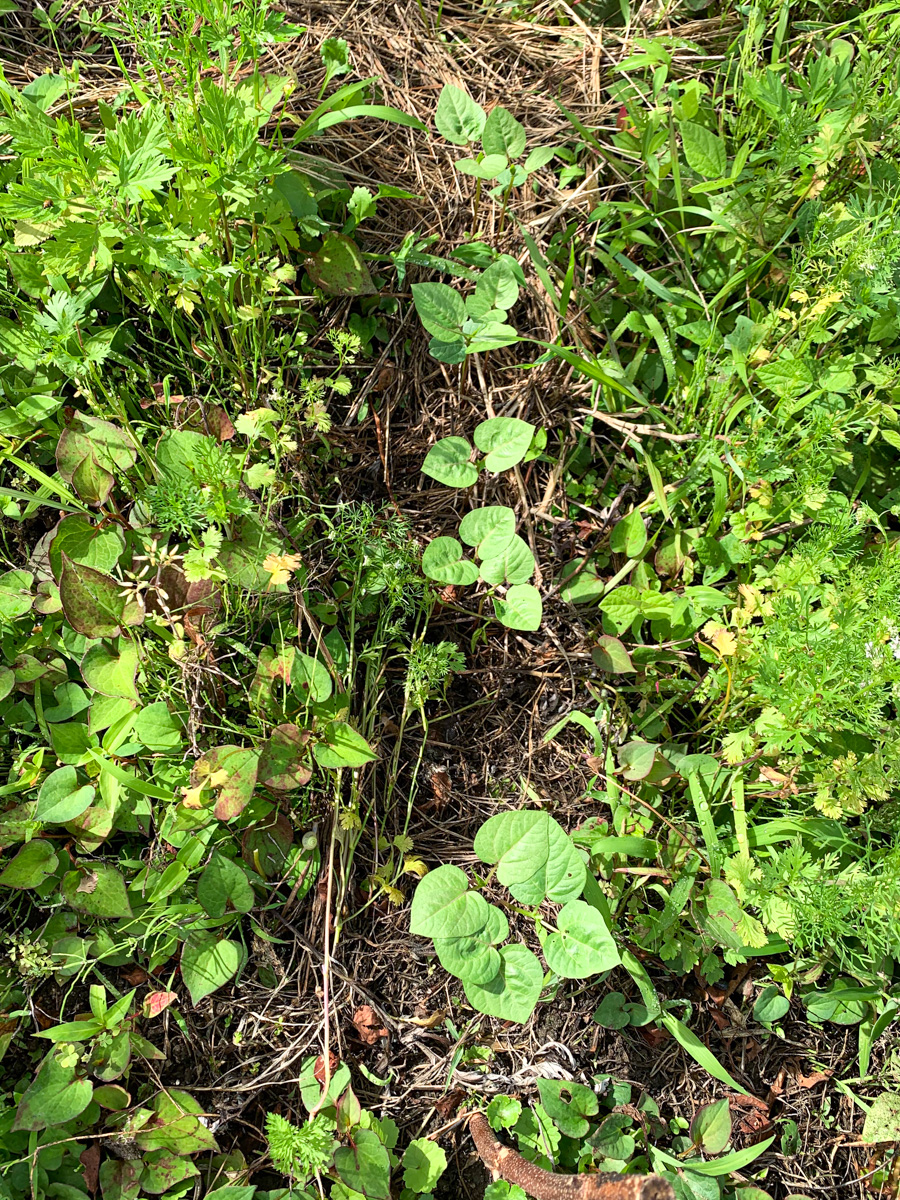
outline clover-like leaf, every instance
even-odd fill
[[[617,966],[621,961],[614,941],[597,909],[580,900],[572,900],[564,906],[557,917],[557,931],[550,934],[544,944],[544,954],[549,968],[557,974],[565,978],[582,979]]]
[[[586,869],[584,861],[565,831],[547,812],[540,810],[520,810],[497,814],[482,825],[475,838],[474,849],[480,860],[490,864],[497,864],[497,878],[521,903],[540,904],[545,898],[564,903],[579,897],[586,881]]]

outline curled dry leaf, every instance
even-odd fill
[[[81,1154],[79,1160],[84,1168],[84,1182],[90,1194],[95,1195],[99,1186],[99,1173],[101,1154],[99,1142],[92,1142]]]
[[[367,1045],[374,1045],[380,1038],[388,1035],[387,1029],[382,1026],[373,1008],[369,1005],[362,1005],[353,1014],[352,1021],[363,1043]]]

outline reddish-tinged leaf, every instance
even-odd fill
[[[309,782],[312,772],[305,760],[308,756],[307,749],[310,734],[307,730],[301,730],[296,724],[283,724],[276,727],[261,752],[257,778],[268,788],[282,791],[293,790]]]
[[[154,1017],[159,1015],[171,1004],[178,999],[177,993],[165,991],[156,991],[150,993],[144,998],[143,1005],[143,1013],[145,1017]]]
[[[324,1056],[320,1055],[316,1060],[314,1067],[314,1079],[324,1086],[325,1082],[325,1063]],[[339,1058],[333,1051],[329,1051],[329,1056],[330,1074],[333,1076],[340,1064]]]

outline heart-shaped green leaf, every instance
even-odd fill
[[[482,825],[474,841],[475,852],[482,861],[497,865],[497,878],[521,903],[540,904],[545,898],[562,902],[573,900],[581,894],[587,878],[584,860],[563,829],[547,812],[540,810],[519,810],[497,814]]]
[[[572,900],[564,906],[557,917],[557,930],[547,937],[543,949],[548,966],[555,973],[565,978],[582,979],[617,966],[621,961],[614,941],[597,909],[580,900]]]
[[[486,454],[485,469],[495,473],[510,469],[522,461],[531,443],[535,430],[534,426],[517,418],[495,417],[478,424],[474,432],[473,439],[477,448]]]
[[[477,480],[479,472],[477,466],[471,462],[472,446],[462,437],[448,437],[440,440],[429,451],[422,466],[422,472],[432,478],[450,487],[463,488],[472,486]]]
[[[516,584],[524,584],[530,579],[535,569],[535,560],[531,549],[521,537],[516,534],[502,552],[492,557],[484,557],[480,567],[480,575],[485,582],[494,585],[503,583]]]
[[[374,1131],[362,1128],[353,1130],[351,1146],[339,1147],[334,1153],[334,1166],[340,1178],[347,1187],[362,1194],[368,1200],[387,1200],[390,1188],[390,1157],[388,1151]]]
[[[180,965],[182,978],[190,993],[193,1005],[226,983],[235,975],[240,965],[242,956],[241,948],[236,942],[223,938],[218,934],[204,931],[191,934],[183,946]]]
[[[468,545],[475,547],[480,558],[490,558],[502,552],[510,543],[515,534],[515,514],[509,507],[492,505],[476,509],[466,514],[460,523],[459,531],[461,539]]]
[[[488,904],[480,893],[468,891],[468,880],[462,869],[450,864],[446,864],[428,873],[417,886],[410,912],[410,931],[417,936],[433,938],[449,938],[470,937],[481,933],[490,921]]]
[[[479,574],[478,567],[470,560],[463,558],[463,548],[459,541],[449,536],[442,536],[432,540],[426,548],[422,560],[423,571],[429,577],[442,583],[465,586],[476,582]]]
[[[477,984],[469,980],[464,980],[464,990],[469,1001],[478,1011],[502,1020],[508,1020],[523,1023],[529,1019],[539,998],[543,983],[543,973],[540,963],[528,948],[520,944],[503,946],[499,952],[501,962],[499,974],[486,984]]]
[[[503,597],[493,595],[492,600],[497,618],[506,627],[522,631],[535,631],[540,628],[543,614],[542,602],[540,592],[533,585],[525,583],[512,584]]]
[[[68,765],[59,768],[51,773],[42,784],[34,814],[34,819],[49,823],[63,824],[83,814],[93,801],[96,789],[90,785],[79,785],[74,766]]]

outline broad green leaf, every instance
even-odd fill
[[[602,1121],[601,1125],[590,1135],[588,1141],[596,1156],[626,1161],[632,1157],[635,1147],[635,1138],[626,1131],[631,1125],[631,1117],[622,1113],[614,1113]]]
[[[140,1192],[139,1178],[141,1167],[141,1160],[121,1160],[110,1158],[102,1162],[99,1169],[99,1181],[103,1200],[136,1200]]]
[[[543,1107],[564,1136],[577,1139],[585,1138],[591,1126],[585,1118],[596,1115],[599,1109],[599,1100],[593,1089],[581,1083],[548,1079],[537,1079],[537,1085]]]
[[[77,912],[104,918],[132,917],[132,912],[122,874],[110,864],[88,861],[81,869],[68,872],[63,878],[60,889],[64,900]]]
[[[424,328],[438,339],[449,341],[458,336],[466,317],[465,302],[457,291],[448,285],[440,283],[418,283],[412,285],[411,290],[416,311]]]
[[[497,1131],[510,1128],[516,1124],[522,1113],[522,1105],[520,1101],[512,1097],[501,1094],[493,1098],[489,1103],[486,1110],[486,1115],[491,1128]]]
[[[194,1178],[199,1174],[199,1170],[191,1160],[170,1150],[160,1149],[146,1154],[143,1160],[143,1168],[140,1178],[141,1192],[153,1195],[161,1194],[190,1178]]]
[[[526,145],[526,132],[524,126],[503,106],[495,106],[488,115],[484,125],[482,136],[482,146],[487,154],[503,155],[509,159],[515,159],[524,152]]]
[[[635,671],[629,652],[619,639],[611,636],[603,635],[598,638],[597,644],[592,651],[592,658],[596,665],[602,670],[609,673],[627,673]]]
[[[480,859],[489,864],[497,864],[497,879],[523,904],[541,904],[545,898],[563,903],[578,898],[585,884],[586,870],[583,859],[563,829],[547,812],[539,810],[519,810],[496,814],[481,826],[475,838],[474,849]]]
[[[292,690],[304,700],[318,703],[322,703],[329,699],[333,690],[333,681],[326,665],[317,659],[298,650],[294,653],[290,676]]]
[[[508,161],[505,155],[486,155],[480,158],[470,158],[458,160],[453,164],[460,173],[484,180],[494,180],[507,166]]]
[[[625,1008],[626,998],[621,992],[611,992],[605,996],[601,1003],[594,1012],[592,1018],[595,1022],[605,1028],[612,1029],[622,1029],[630,1024],[630,1014]]]
[[[717,179],[724,176],[727,170],[727,155],[724,143],[720,137],[695,122],[685,120],[680,123],[680,130],[685,157],[690,168],[708,179]]]
[[[464,92],[453,85],[446,83],[441,92],[435,114],[435,125],[440,135],[450,142],[457,145],[466,145],[477,141],[481,136],[486,124],[486,115],[483,109]]]
[[[120,697],[135,701],[139,699],[135,679],[139,656],[136,642],[121,640],[116,648],[103,643],[89,647],[81,663],[81,671],[85,683],[90,690],[107,696]]]
[[[636,509],[625,517],[618,521],[614,527],[610,536],[610,549],[615,553],[623,554],[630,558],[637,558],[643,550],[647,543],[647,534],[642,514]]]
[[[148,750],[159,752],[171,751],[182,745],[182,734],[180,725],[171,714],[165,701],[160,700],[144,707],[138,713],[133,727],[134,735]]]
[[[481,1012],[499,1019],[524,1023],[529,1019],[539,998],[543,983],[543,973],[540,963],[531,951],[521,943],[503,946],[499,952],[501,961],[500,972],[495,978],[483,985],[467,980],[463,981],[465,993],[472,1006]]]
[[[403,1181],[405,1186],[418,1193],[431,1192],[447,1167],[447,1159],[445,1151],[435,1142],[427,1138],[418,1138],[410,1142],[402,1158],[402,1164],[404,1171]]]
[[[376,288],[359,248],[351,238],[336,232],[329,232],[324,239],[321,249],[304,260],[304,265],[313,283],[330,295],[354,296],[375,294]]]
[[[765,363],[756,369],[757,379],[781,400],[793,400],[813,387],[815,380],[810,363],[807,359],[782,358],[775,361]]]
[[[781,1019],[789,1011],[790,1003],[779,988],[774,985],[768,985],[762,990],[753,1007],[753,1018],[767,1024]]]
[[[460,523],[459,530],[460,538],[468,545],[475,547],[479,558],[490,558],[503,552],[510,543],[515,533],[515,515],[512,509],[504,506],[491,505],[477,508],[466,514]]]
[[[561,598],[567,603],[574,604],[595,602],[603,596],[607,582],[598,576],[596,563],[591,560],[584,566],[584,559],[576,559],[566,564],[561,573],[559,580]]]
[[[133,466],[137,456],[137,446],[128,435],[111,423],[82,412],[76,412],[64,429],[57,444],[56,457],[59,474],[88,504],[99,505],[106,501],[112,489],[117,474],[123,474]]]
[[[607,617],[615,632],[620,634],[627,630],[641,613],[641,594],[638,589],[630,585],[624,585],[614,589],[602,600],[599,606],[601,610]]]
[[[479,570],[475,563],[463,557],[464,552],[461,543],[452,537],[443,536],[433,539],[425,549],[422,560],[422,567],[425,575],[442,583],[466,586],[476,582],[479,576]]]
[[[495,978],[500,969],[500,953],[479,934],[470,937],[454,938],[434,938],[434,948],[440,963],[448,973],[462,980],[469,980],[477,984],[484,984]]]
[[[327,724],[321,734],[322,740],[313,744],[313,755],[320,766],[331,768],[352,768],[361,766],[376,758],[376,754],[362,736],[345,721],[334,721]]]
[[[565,978],[582,979],[619,965],[620,958],[614,941],[597,909],[580,900],[572,900],[563,907],[557,918],[557,932],[550,933],[543,946],[544,956],[551,971]]]
[[[197,884],[197,899],[211,917],[222,917],[230,906],[233,911],[244,913],[250,912],[255,901],[254,891],[245,871],[233,860],[215,851],[209,863],[201,874]]]
[[[535,432],[535,426],[518,418],[496,417],[480,423],[474,431],[473,439],[477,448],[486,454],[484,465],[487,470],[496,473],[510,469],[521,462],[528,450]]]
[[[37,838],[29,842],[19,850],[12,860],[7,863],[0,874],[0,886],[18,889],[25,889],[37,887],[57,869],[58,862],[56,853],[51,842]]]
[[[440,962],[449,973],[461,979],[469,979],[478,984],[487,983],[496,976],[500,968],[500,957],[494,946],[509,937],[509,925],[503,911],[489,904],[487,914],[487,923],[481,931],[469,937],[434,938],[434,946]]]
[[[445,864],[428,873],[417,885],[410,912],[410,932],[417,936],[432,938],[456,938],[477,936],[487,927],[490,920],[489,906],[482,895],[468,890],[468,880],[462,869],[450,864]]]
[[[33,601],[31,589],[35,578],[30,572],[18,569],[5,572],[0,577],[0,619],[14,620],[31,609]]]
[[[256,783],[259,758],[258,752],[251,748],[232,745],[223,745],[210,750],[195,763],[191,781],[196,786],[209,777],[215,780],[216,796],[214,814],[219,820],[229,821],[242,812],[250,800]],[[221,780],[222,772],[226,777]]]
[[[700,1108],[693,1118],[691,1125],[691,1137],[694,1144],[705,1153],[716,1155],[725,1150],[731,1138],[732,1124],[728,1099],[724,1098]]]
[[[491,310],[507,310],[515,304],[519,295],[519,285],[512,267],[506,260],[500,259],[485,270],[479,278],[476,284],[474,295],[467,304],[468,313],[473,317],[483,316]],[[501,420],[506,418],[493,418]]]
[[[861,1140],[867,1144],[900,1142],[900,1094],[893,1092],[885,1092],[875,1098],[865,1118]]]
[[[503,583],[518,584],[526,583],[534,573],[536,564],[533,553],[527,543],[516,534],[502,552],[492,556],[483,556],[479,572],[482,579],[489,584],[496,585]]]
[[[454,365],[458,365],[464,361],[468,352],[465,340],[461,334],[452,336],[449,340],[433,337],[429,341],[429,354],[438,361]]]
[[[90,785],[79,785],[76,771],[73,766],[67,765],[59,768],[51,773],[42,784],[34,814],[34,819],[49,823],[62,824],[79,816],[89,807],[95,797],[95,788]]]
[[[17,1108],[13,1130],[37,1131],[67,1123],[83,1112],[91,1101],[93,1093],[93,1085],[88,1079],[78,1079],[77,1073],[82,1067],[79,1061],[70,1066],[62,1066],[59,1061],[60,1051],[54,1048],[43,1061],[34,1080],[22,1095]]]
[[[69,622],[77,632],[89,638],[112,638],[119,634],[123,626],[138,625],[144,620],[144,612],[139,604],[122,596],[120,583],[108,575],[74,562],[63,551],[59,590],[64,612]]]
[[[51,570],[55,579],[59,580],[62,566],[62,552],[66,553],[73,562],[92,567],[103,573],[111,572],[125,548],[124,536],[117,525],[112,524],[101,527],[97,525],[86,514],[73,514],[63,518],[57,527],[48,549]]]
[[[348,1188],[360,1193],[368,1200],[387,1200],[390,1190],[390,1157],[388,1151],[374,1131],[358,1127],[353,1133],[350,1146],[340,1146],[334,1153],[334,1166],[340,1178]]]
[[[238,943],[210,932],[195,932],[189,936],[182,949],[180,964],[182,978],[189,991],[192,1002],[195,1006],[205,997],[218,989],[234,977],[241,963],[242,951]]]
[[[432,478],[450,487],[471,487],[477,480],[479,471],[477,466],[471,462],[472,446],[462,437],[448,437],[440,440],[429,450],[422,466],[422,472]]]
[[[531,584],[513,584],[504,597],[493,595],[492,600],[497,619],[508,628],[524,631],[535,631],[540,628],[543,612],[540,592]]]
[[[159,1149],[166,1149],[182,1156],[218,1149],[213,1135],[200,1118],[204,1111],[196,1099],[188,1093],[170,1086],[166,1091],[156,1096],[148,1105],[156,1116],[136,1130],[134,1139],[139,1149],[150,1152]]]

